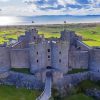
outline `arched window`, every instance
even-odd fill
[[[50,58],[50,55],[48,55],[48,58]]]
[[[50,49],[48,49],[48,52],[50,52]]]
[[[37,60],[37,64],[39,61],[40,60]]]
[[[59,59],[59,63],[61,63],[61,59]]]
[[[61,54],[61,51],[58,53]]]
[[[36,39],[35,35],[34,37],[34,41]]]

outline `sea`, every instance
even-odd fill
[[[40,25],[45,24],[43,25],[50,24],[63,24],[65,20],[67,24],[68,23],[100,23],[100,15],[87,15],[81,16],[67,15],[43,15],[41,16],[0,16],[0,26],[11,25],[35,25],[33,24],[38,25]]]

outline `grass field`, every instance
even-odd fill
[[[0,86],[0,100],[36,100],[36,96],[37,98],[40,94],[39,91],[29,90],[22,88],[17,89],[13,86]]]
[[[77,35],[82,36],[83,40],[83,42],[90,46],[100,46],[100,24],[98,24],[94,26],[90,27],[91,26],[84,27],[83,28],[81,24],[79,25],[75,24],[75,26],[74,24],[72,28],[70,25],[66,25],[65,28],[66,29],[75,31]],[[25,30],[26,27],[21,28],[13,27],[11,28],[0,28],[0,44],[4,43],[5,42],[9,42],[7,41],[11,38],[16,39],[21,35],[24,34]],[[45,26],[33,26],[36,27],[38,29],[38,33],[40,34],[44,34],[45,38],[55,37],[59,38],[60,36],[60,30],[61,32],[64,28],[64,25],[47,25]]]
[[[11,70],[16,72],[27,73],[25,74],[30,74],[30,69],[28,68],[13,68]]]
[[[98,25],[94,27],[75,27],[71,28],[69,27],[64,29],[66,29],[71,30],[76,32],[77,35],[82,36],[83,40],[83,42],[90,46],[100,46],[100,25]],[[59,26],[57,27],[45,27],[47,28],[42,27],[38,28],[39,32],[39,34],[45,34],[43,35],[47,38],[52,37],[58,37],[59,39],[60,35],[60,30],[61,32],[63,28],[61,27],[63,26]]]
[[[94,99],[85,95],[81,93],[80,94],[76,94],[69,97],[67,97],[63,100],[94,100]]]
[[[36,99],[41,93],[39,91],[33,90],[28,90],[24,88],[19,88],[17,89],[13,86],[6,86],[0,85],[0,100],[36,100]],[[79,90],[84,90],[82,89],[85,88],[83,89],[92,88],[96,87],[95,88],[97,87],[98,89],[98,84],[95,83],[95,82],[87,80],[86,80],[82,82],[81,82],[78,87],[78,89],[76,87],[76,91],[77,89],[78,91],[78,93],[76,93],[72,95],[62,98],[64,99],[59,99],[60,100],[95,100],[91,97],[87,96],[83,93],[82,92],[83,91],[80,91],[80,94],[79,92]],[[58,100],[58,99],[54,99],[54,100]]]
[[[14,86],[0,86],[0,100],[36,100],[36,98],[40,95],[39,91],[28,90],[23,88],[16,89]],[[94,100],[92,98],[85,95],[81,93],[80,94],[76,94],[68,97],[65,97],[64,100]]]
[[[96,82],[89,80],[85,80],[81,82],[80,82],[75,88],[76,93],[75,94],[68,97],[64,97],[66,98],[63,100],[95,100],[93,98],[85,95],[84,93],[86,89],[91,89],[95,88],[100,90],[100,84]]]
[[[18,39],[19,36],[23,34],[24,34],[25,30],[23,29],[9,28],[11,29],[7,28],[2,28],[4,29],[0,28],[0,44],[5,43],[3,42],[8,42],[10,38],[14,39]]]
[[[72,69],[72,70],[68,72],[68,74],[72,74],[76,73],[85,72],[89,70],[87,69]]]

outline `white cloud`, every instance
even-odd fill
[[[0,0],[0,2],[7,2],[11,0],[9,0]]]
[[[25,16],[40,15],[60,15],[64,14],[79,15],[97,14],[100,14],[100,0],[87,0],[90,2],[87,4],[80,4],[77,0],[15,0],[16,2],[14,3],[16,4],[10,5],[10,2],[13,0],[4,0],[0,0],[0,2],[2,1],[3,2],[7,2],[7,3],[4,4],[6,5],[1,7],[2,3],[1,3],[0,3],[0,7],[2,10],[0,13],[0,15],[8,15],[21,16]],[[16,3],[18,1],[21,3],[19,5],[17,4]],[[55,2],[54,3],[53,5],[51,1]],[[26,1],[28,3],[23,3]],[[8,2],[6,1],[9,1],[9,5]]]

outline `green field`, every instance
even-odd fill
[[[18,39],[19,36],[23,34],[24,34],[25,30],[23,29],[9,28],[0,28],[0,44],[5,43],[3,42],[8,42],[10,38],[14,39]]]
[[[35,25],[32,27],[36,27],[38,29],[38,33],[41,34],[42,34],[46,37],[45,38],[55,37],[59,38],[60,36],[60,31],[64,30],[65,29],[71,30],[75,31],[77,35],[82,36],[83,42],[90,46],[100,46],[100,24],[93,25],[91,24],[87,25],[79,24],[73,24],[71,25],[66,25],[64,28],[64,25],[49,25],[35,26]],[[10,38],[17,39],[19,36],[24,34],[26,27],[26,26],[20,27],[22,28],[18,27],[15,27],[11,26],[13,27],[8,28],[10,27],[2,28],[1,26],[0,31],[0,44],[5,43],[3,42],[8,42]],[[31,26],[27,26],[27,28],[28,28]]]
[[[36,100],[36,96],[37,98],[40,94],[39,91],[28,90],[24,88],[21,88],[17,89],[13,86],[0,86],[0,100]]]
[[[40,92],[39,91],[29,90],[28,90],[24,88],[20,88],[16,89],[14,86],[0,86],[0,100],[36,100],[36,99],[40,94]],[[80,94],[77,94],[67,97],[64,98],[64,100],[94,100],[92,98],[85,95],[82,93],[78,93]]]
[[[88,71],[88,69],[72,69],[70,72],[69,70],[67,74],[73,74],[77,73],[84,72]]]
[[[85,95],[81,93],[80,94],[76,94],[65,98],[64,100],[94,100],[94,99]]]
[[[100,25],[95,25],[97,26],[89,27],[74,27],[70,28],[70,25],[68,28],[68,25],[65,29],[71,30],[74,31],[75,31],[78,36],[82,36],[83,42],[90,46],[100,46]],[[64,28],[61,26],[55,26],[57,27],[51,26],[53,27],[45,27],[47,28],[42,27],[38,28],[39,32],[39,34],[45,34],[43,35],[47,38],[52,37],[58,37],[59,39],[60,35],[60,30],[61,32],[63,28],[64,30]]]
[[[30,74],[30,69],[28,68],[11,68],[11,71],[19,72],[23,73]]]

